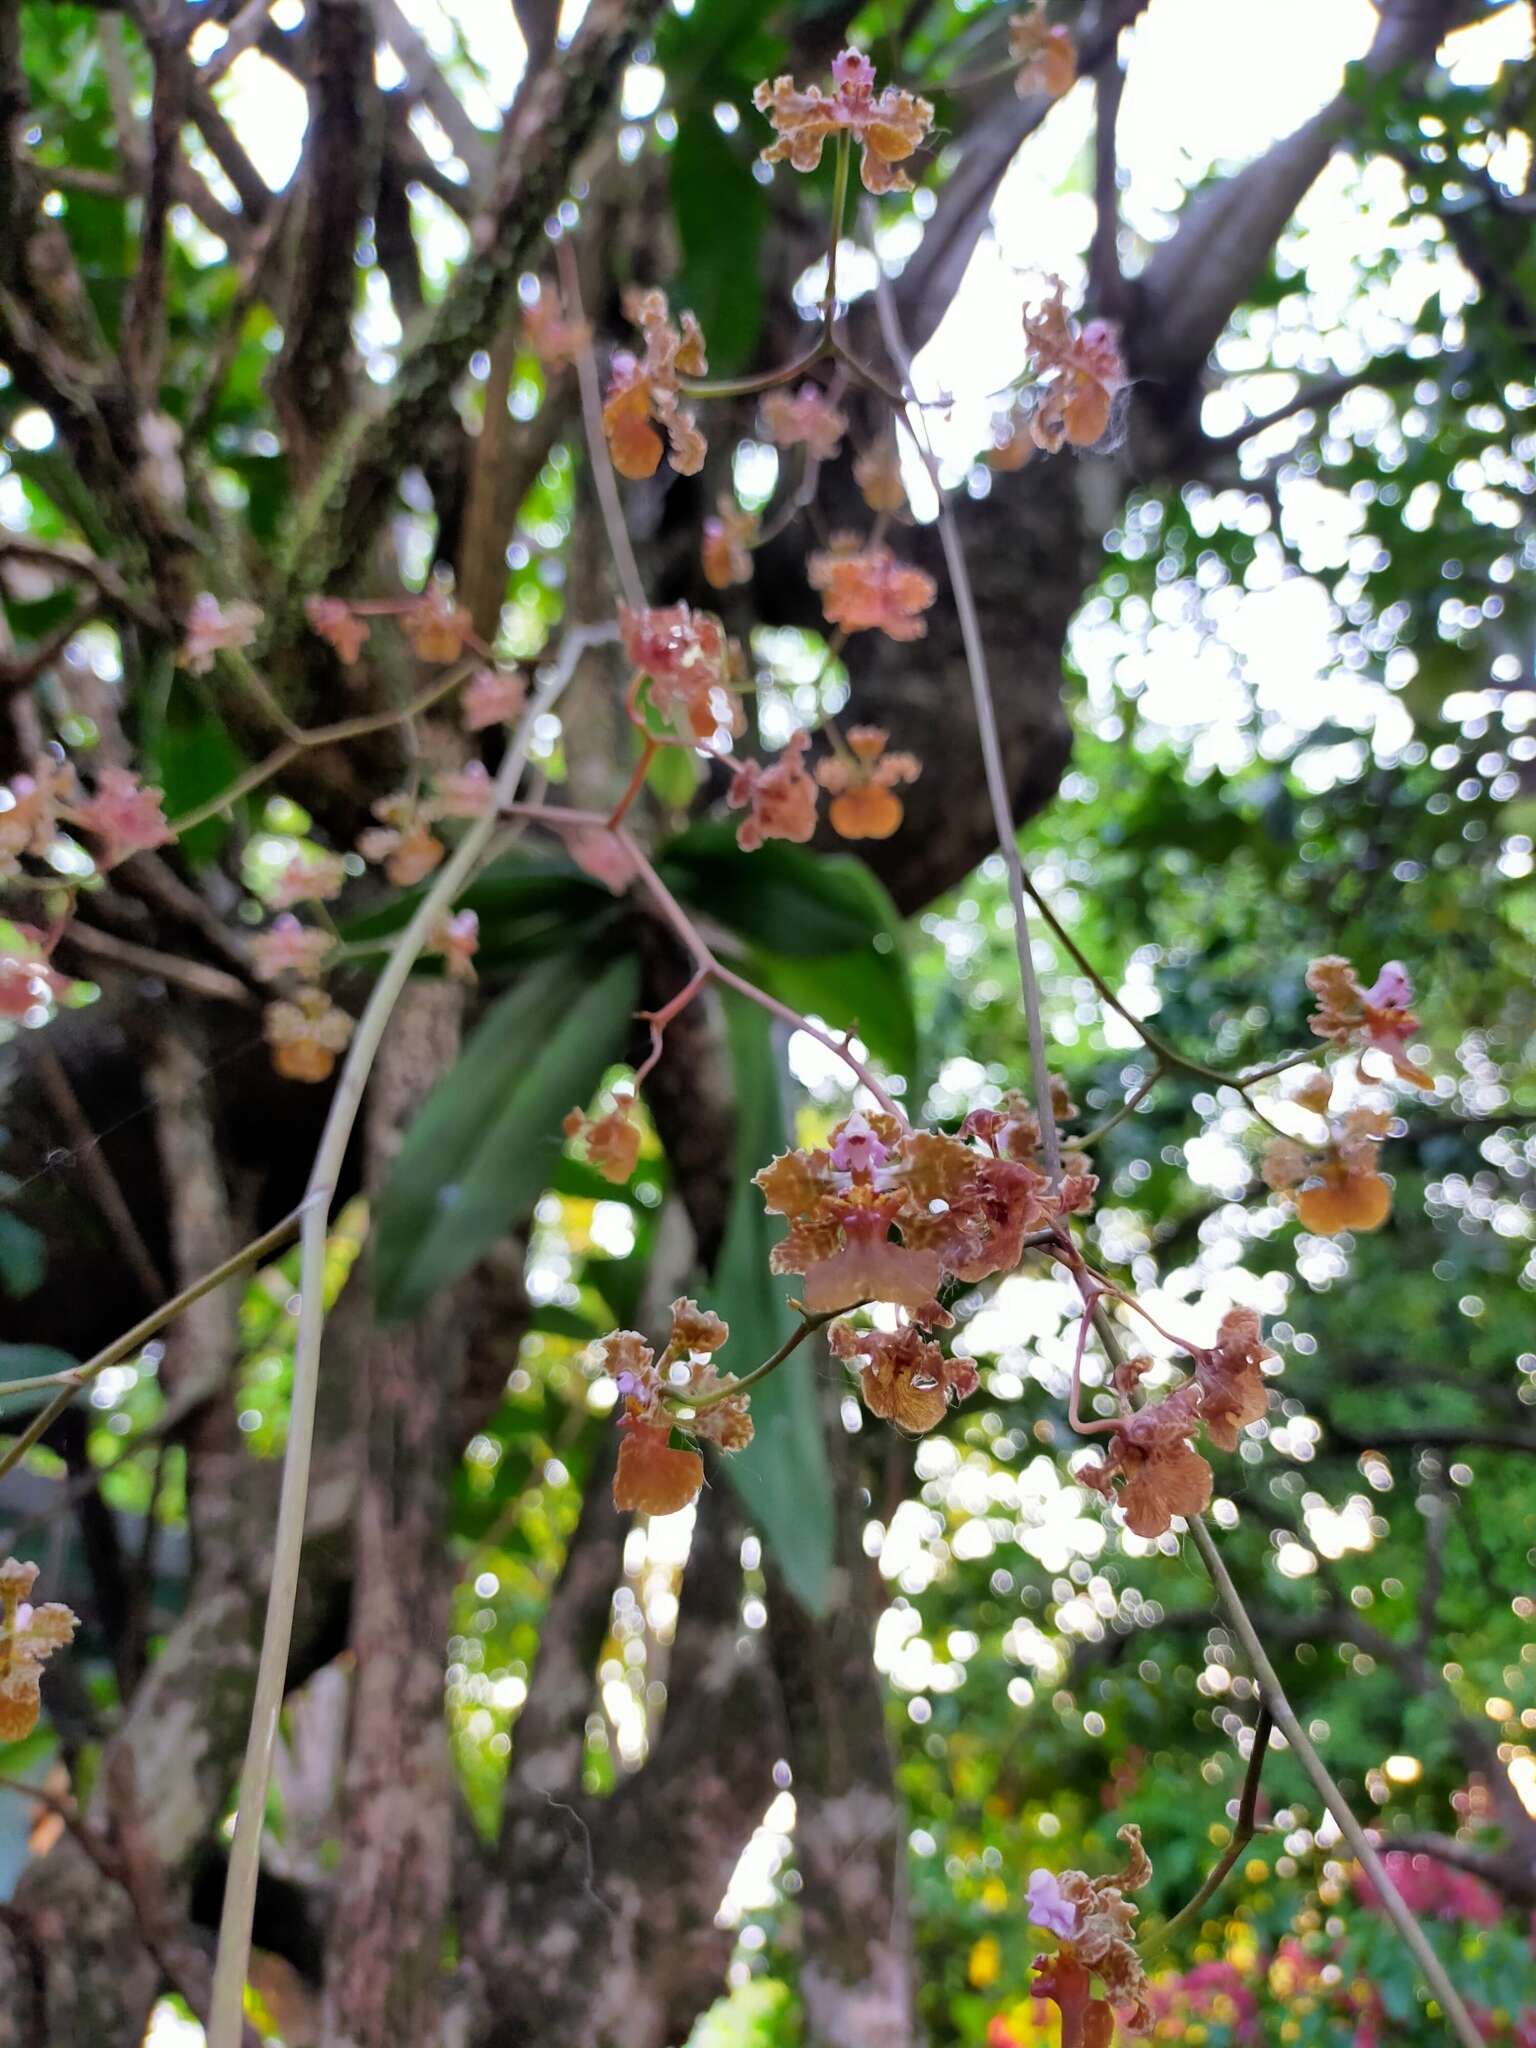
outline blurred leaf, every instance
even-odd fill
[[[458,900],[459,907],[475,910],[480,922],[477,969],[485,979],[550,952],[565,952],[589,938],[618,908],[610,892],[561,855],[520,848],[491,863]],[[350,942],[387,938],[407,924],[427,885],[393,894],[379,909],[347,922],[342,935]]]
[[[33,1293],[42,1283],[46,1268],[45,1241],[38,1231],[8,1213],[0,1210],[0,1287],[14,1299],[21,1299]]]
[[[172,819],[194,809],[226,789],[248,764],[221,721],[213,712],[191,701],[180,691],[173,693],[167,719],[145,735],[147,779],[164,789],[166,815]],[[205,865],[216,858],[229,833],[228,820],[216,816],[180,836],[179,846],[194,865]]]
[[[671,194],[683,253],[682,273],[672,295],[676,306],[694,311],[704,329],[713,373],[731,375],[745,367],[754,352],[762,326],[763,304],[759,257],[767,211],[766,192],[753,176],[754,146],[748,135],[726,136],[715,121],[701,113],[683,124],[671,151]]]
[[[724,1004],[738,1110],[734,1189],[731,1211],[708,1302],[731,1325],[730,1364],[738,1374],[752,1369],[783,1343],[798,1322],[788,1303],[789,1283],[769,1271],[769,1254],[782,1226],[768,1216],[750,1175],[789,1143],[781,1094],[782,1078],[770,1019],[745,999],[726,993]],[[834,1550],[834,1519],[811,1347],[805,1346],[751,1396],[755,1435],[747,1450],[721,1461],[797,1599],[815,1615],[824,1611]]]
[[[661,804],[673,811],[684,811],[692,801],[702,781],[702,766],[689,748],[662,747],[656,754],[647,770],[646,783]]]
[[[25,1344],[2,1344],[0,1348],[0,1394],[4,1393],[7,1382],[71,1369],[80,1362],[69,1354],[50,1346]]]
[[[530,1208],[547,1184],[559,1158],[561,1120],[573,1104],[586,1102],[622,1048],[638,992],[638,965],[632,954],[622,954],[599,973],[589,957],[568,952],[534,966],[484,1018],[455,1065],[431,1092],[409,1131],[379,1209],[374,1282],[379,1312],[387,1321],[402,1320],[417,1312],[433,1293],[463,1273]]]

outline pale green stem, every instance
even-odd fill
[[[577,351],[576,362],[585,437],[592,477],[609,546],[624,602],[632,611],[645,609],[644,588],[622,509],[603,424],[601,389],[590,339]],[[568,236],[557,242],[557,259],[567,311],[580,331],[586,331],[578,262]]]
[[[1031,934],[1024,879],[983,640],[962,542],[921,410],[905,406],[904,419],[930,477],[937,501],[940,535],[961,630],[994,825],[1007,871],[1015,921],[1015,941],[1025,1009],[1033,1092],[1045,1164],[1053,1186],[1061,1182],[1061,1155],[1045,1047],[1040,991],[1031,953]],[[907,387],[912,384],[912,358],[900,328],[892,293],[882,273],[877,297],[884,341]]]
[[[609,634],[607,627],[591,632],[578,628],[567,634],[558,665],[536,693],[498,771],[493,801],[450,856],[398,939],[363,1012],[348,1051],[309,1178],[301,1239],[300,1306],[295,1346],[290,1416],[264,1631],[223,1904],[207,2034],[208,2048],[239,2048],[251,1930],[267,1795],[285,1684],[303,1541],[325,1306],[324,1275],[330,1205],[368,1077],[393,1009],[425,944],[474,871],[523,772],[538,718],[560,697],[582,649]]]
[[[830,337],[836,306],[836,293],[839,246],[842,236],[848,191],[851,156],[851,137],[844,132],[838,135],[828,259],[828,275],[823,310],[826,333]]]
[[[184,1309],[285,1242],[298,1226],[302,1210],[296,1210],[266,1233],[236,1251],[229,1258],[163,1304],[83,1364],[0,1385],[0,1398],[37,1391],[58,1389],[56,1396],[0,1456],[0,1478],[10,1471],[40,1438],[80,1391],[106,1369],[139,1350],[150,1337]]]

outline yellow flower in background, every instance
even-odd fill
[[[971,1950],[968,1966],[968,1977],[972,1986],[978,1989],[986,1989],[996,1982],[1001,1973],[1002,1953],[1000,1944],[995,1937],[987,1936],[978,1940]]]

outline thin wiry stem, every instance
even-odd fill
[[[1144,1964],[1162,1952],[1180,1929],[1193,1922],[1215,1895],[1256,1832],[1257,1801],[1264,1762],[1274,1722],[1267,1703],[1261,1695],[1250,1756],[1231,1841],[1193,1897],[1159,1929],[1152,1939],[1141,1946]]]
[[[1240,1643],[1266,1707],[1376,1891],[1383,1910],[1415,1960],[1430,1991],[1441,2006],[1463,2048],[1483,2048],[1482,2037],[1444,1967],[1394,1885],[1372,1843],[1289,1702],[1282,1683],[1202,1516],[1188,1521],[1188,1532],[1211,1580],[1220,1605]],[[1094,1311],[1095,1329],[1113,1365],[1121,1364],[1123,1355],[1115,1327],[1101,1304]]]
[[[709,1410],[746,1393],[777,1370],[800,1346],[806,1339],[838,1317],[851,1313],[868,1304],[858,1301],[845,1308],[813,1313],[802,1309],[802,1318],[796,1329],[767,1360],[746,1374],[702,1396],[692,1397],[680,1391],[663,1391],[663,1399],[678,1409],[678,1422],[686,1430],[690,1417]]]
[[[295,726],[277,711],[275,699],[263,684],[263,702],[273,707],[270,715],[282,717],[283,727],[292,736],[207,802],[169,822],[169,831],[178,836],[222,812],[285,769],[307,751],[407,724],[462,685],[473,671],[474,663],[458,663],[398,708],[363,714],[308,729]],[[246,661],[245,669],[259,681],[259,673]]]
[[[1165,1063],[1159,1057],[1155,1062],[1151,1070],[1118,1109],[1091,1131],[1074,1141],[1085,1153],[1133,1114],[1140,1105],[1152,1092],[1168,1070]]]
[[[1022,887],[1052,934],[1095,988],[1101,999],[1123,1019],[1164,1066],[1219,1085],[1233,1087],[1266,1123],[1249,1098],[1246,1091],[1262,1080],[1271,1079],[1299,1065],[1314,1062],[1326,1053],[1327,1045],[1295,1053],[1247,1073],[1232,1075],[1183,1053],[1129,1009],[1072,936],[1021,862]]]
[[[610,832],[632,864],[633,871],[706,977],[742,996],[792,1028],[804,1032],[835,1055],[873,1097],[883,1111],[905,1124],[905,1114],[869,1069],[849,1048],[790,1007],[724,965],[630,834],[601,813],[559,809],[543,805],[520,804],[508,806],[509,813],[554,830],[601,830]]]
[[[57,1389],[55,1397],[0,1454],[0,1478],[10,1471],[73,1401],[79,1391],[108,1368],[137,1350],[184,1309],[288,1240],[298,1227],[305,1208],[301,1206],[273,1228],[233,1253],[229,1258],[160,1306],[82,1365],[0,1384],[0,1397]]]
[[[1045,1164],[1053,1186],[1061,1181],[1061,1152],[1046,1054],[1039,986],[1031,951],[1031,936],[1023,868],[1019,851],[983,639],[962,544],[921,410],[904,406],[906,427],[928,470],[937,500],[940,535],[961,630],[983,757],[987,788],[1000,850],[1008,872],[1015,923],[1015,938],[1026,1017],[1033,1092]],[[882,273],[878,299],[882,332],[905,385],[912,383],[912,358],[902,333],[892,291]]]
[[[609,546],[625,604],[635,611],[645,609],[644,589],[623,512],[603,426],[601,392],[590,338],[578,350],[576,360],[585,438],[593,481]],[[557,242],[557,259],[567,312],[579,330],[586,330],[577,259],[568,236]]]
[[[265,1623],[219,1933],[208,2033],[209,2048],[238,2048],[265,1808],[285,1684],[303,1541],[325,1309],[324,1274],[330,1205],[367,1080],[393,1010],[416,960],[439,921],[474,872],[526,765],[537,722],[556,702],[593,635],[578,628],[567,634],[559,662],[536,691],[498,772],[492,805],[470,827],[403,929],[370,996],[348,1051],[309,1177],[301,1240],[300,1309],[295,1344],[291,1408]]]
[[[1290,1705],[1271,1662],[1206,1525],[1198,1517],[1189,1524],[1189,1532],[1274,1719],[1375,1890],[1383,1910],[1419,1966],[1424,1980],[1464,2048],[1484,2048],[1483,2037],[1418,1922],[1397,1890],[1369,1838]]]

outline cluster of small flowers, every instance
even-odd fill
[[[829,1347],[858,1374],[862,1399],[872,1413],[916,1434],[941,1422],[949,1401],[966,1398],[978,1384],[974,1365],[946,1355],[929,1333],[953,1323],[937,1296],[946,1283],[972,1284],[1017,1267],[1031,1235],[1051,1232],[1063,1215],[1088,1209],[1097,1183],[1081,1155],[1069,1155],[1059,1193],[1039,1165],[1039,1121],[1022,1099],[1011,1095],[997,1108],[970,1113],[956,1135],[906,1126],[892,1116],[854,1114],[834,1128],[827,1147],[783,1153],[755,1177],[770,1212],[786,1218],[790,1229],[770,1254],[773,1271],[803,1275],[805,1307],[812,1313],[834,1313],[877,1301],[898,1310],[895,1329],[866,1328],[835,1321],[829,1331]]]
[[[1070,90],[1077,78],[1077,51],[1070,30],[1047,20],[1041,0],[1033,0],[1027,11],[1009,19],[1009,55],[1018,66],[1014,87],[1021,98],[1041,93],[1054,100]]]
[[[1150,1540],[1166,1532],[1175,1516],[1193,1519],[1208,1506],[1213,1486],[1213,1470],[1191,1441],[1202,1427],[1211,1442],[1226,1452],[1236,1449],[1241,1428],[1262,1418],[1268,1403],[1262,1375],[1263,1362],[1274,1355],[1262,1342],[1260,1320],[1253,1310],[1234,1307],[1223,1316],[1214,1347],[1191,1349],[1196,1372],[1158,1402],[1133,1411],[1131,1402],[1150,1361],[1133,1358],[1117,1369],[1113,1382],[1124,1412],[1103,1459],[1076,1469],[1076,1480],[1119,1504],[1131,1533]]]
[[[672,1303],[670,1339],[659,1360],[638,1332],[616,1331],[597,1347],[603,1366],[616,1383],[620,1400],[617,1422],[622,1434],[613,1487],[614,1504],[623,1512],[672,1513],[695,1500],[704,1480],[703,1459],[697,1448],[672,1446],[671,1435],[678,1428],[729,1453],[744,1449],[754,1435],[747,1396],[731,1396],[732,1378],[719,1376],[712,1357],[730,1337],[727,1324],[686,1297]]]
[[[1030,1920],[1057,1937],[1058,1948],[1034,1959],[1033,1995],[1057,2004],[1061,2019],[1061,2048],[1110,2048],[1117,2016],[1125,2031],[1135,2034],[1150,2032],[1154,2018],[1148,1980],[1136,1946],[1135,1921],[1139,1910],[1125,1894],[1145,1888],[1153,1874],[1138,1828],[1129,1824],[1117,1832],[1129,1855],[1126,1869],[1110,1877],[1092,1878],[1077,1869],[1057,1874],[1039,1868],[1030,1874],[1027,1895]],[[1101,1996],[1094,1993],[1094,1979],[1102,1986]]]
[[[288,1079],[317,1082],[327,1079],[352,1035],[353,1021],[316,983],[337,943],[328,929],[305,925],[291,913],[295,903],[332,901],[342,889],[347,871],[338,856],[312,853],[295,855],[268,891],[279,913],[270,927],[251,941],[253,971],[264,981],[295,980],[301,983],[267,1008],[263,1025],[277,1071]],[[437,868],[447,850],[431,827],[440,818],[470,818],[482,815],[493,797],[493,782],[483,764],[472,760],[463,770],[438,774],[429,797],[399,791],[377,800],[371,808],[381,823],[362,832],[357,845],[366,860],[382,863],[386,878],[399,887],[411,887]],[[479,939],[478,915],[469,909],[441,917],[423,951],[441,958],[451,977],[473,983]]]
[[[844,838],[884,838],[897,830],[903,809],[894,787],[915,780],[921,766],[911,754],[886,752],[887,733],[879,727],[856,727],[839,752],[818,763],[813,774],[806,763],[810,732],[799,730],[770,763],[736,762],[726,802],[747,813],[738,830],[738,843],[750,851],[772,838],[804,843],[814,835],[820,789],[834,795],[829,821]],[[684,744],[707,746],[722,759],[731,758],[719,741],[739,734],[744,724],[736,692],[740,656],[717,619],[681,603],[666,608],[619,609],[620,632],[631,667],[647,684],[650,705]]]
[[[79,1620],[68,1607],[57,1602],[33,1606],[29,1598],[39,1572],[37,1565],[10,1557],[0,1564],[0,1741],[14,1742],[31,1733],[39,1717],[41,1668],[54,1651],[72,1641]]]
[[[1323,1127],[1323,1136],[1310,1142],[1291,1136],[1274,1138],[1263,1154],[1260,1173],[1270,1189],[1291,1199],[1302,1227],[1322,1235],[1379,1229],[1391,1212],[1391,1189],[1379,1171],[1380,1149],[1390,1127],[1390,1112],[1367,1101],[1330,1115],[1335,1083],[1331,1073],[1309,1075],[1288,1099]],[[1412,1011],[1413,987],[1403,963],[1389,961],[1367,991],[1348,961],[1331,955],[1310,963],[1306,979],[1319,1004],[1309,1023],[1313,1033],[1341,1051],[1383,1053],[1396,1079],[1421,1090],[1433,1091],[1434,1079],[1408,1058],[1408,1045],[1420,1025]]]
[[[954,1322],[937,1295],[951,1281],[970,1284],[1017,1267],[1031,1233],[1050,1233],[1064,1214],[1089,1208],[1096,1184],[1082,1155],[1070,1154],[1059,1193],[1039,1165],[1040,1128],[1033,1112],[1016,1096],[996,1108],[971,1113],[957,1134],[911,1128],[893,1115],[853,1113],[832,1129],[828,1145],[783,1153],[754,1177],[770,1213],[787,1219],[789,1230],[770,1255],[774,1273],[803,1275],[804,1310],[827,1318],[878,1302],[898,1311],[894,1329],[831,1321],[829,1346],[856,1374],[869,1411],[914,1434],[935,1428],[951,1403],[974,1392],[979,1377],[969,1360],[947,1357],[930,1333]],[[639,1138],[625,1097],[609,1116],[589,1123],[573,1110],[566,1130],[585,1137],[592,1163],[631,1169]],[[713,1428],[701,1431],[727,1450],[740,1447]],[[641,1343],[629,1333],[619,1333],[605,1343]]]
[[[611,381],[603,404],[602,421],[614,468],[624,477],[640,481],[655,474],[665,450],[679,475],[695,475],[703,465],[708,446],[693,414],[682,402],[680,379],[705,375],[708,366],[704,338],[693,313],[683,312],[680,327],[673,327],[665,294],[656,290],[629,292],[625,301],[626,314],[643,331],[643,355],[621,352],[614,357]]]
[[[105,873],[138,852],[153,850],[170,842],[173,836],[163,814],[163,791],[145,785],[137,774],[112,765],[100,769],[90,796],[81,795],[72,767],[45,759],[0,789],[0,880],[21,879],[23,856],[46,860],[56,844],[61,824],[87,833],[99,842],[92,856],[97,873]]]
[[[1067,444],[1085,449],[1100,443],[1111,428],[1117,397],[1129,384],[1114,325],[1100,318],[1080,327],[1065,307],[1063,284],[1054,278],[1040,307],[1024,309],[1023,322],[1030,369],[1037,383],[1031,397],[1019,400],[999,424],[989,460],[996,470],[1020,469],[1037,450],[1054,453]]]
[[[61,871],[53,862],[65,828],[85,833],[93,842],[92,861],[96,875],[104,875],[130,857],[168,843],[173,836],[163,814],[163,791],[145,786],[137,775],[112,765],[99,770],[91,793],[81,793],[72,766],[45,757],[0,789],[0,881],[54,891],[61,887]],[[86,999],[88,988],[52,966],[53,953],[69,927],[66,914],[44,929],[30,922],[0,920],[0,1019],[45,1023],[56,1004]],[[31,859],[48,871],[32,874],[24,864]],[[78,883],[62,884],[72,892]]]
[[[296,983],[266,1009],[263,1026],[277,1072],[289,1079],[317,1083],[328,1078],[352,1034],[354,1021],[317,984],[337,942],[326,928],[304,925],[292,912],[295,904],[333,901],[343,889],[347,870],[337,855],[312,851],[294,856],[268,890],[278,914],[271,926],[251,941],[252,970],[263,981]],[[494,800],[494,781],[483,762],[472,757],[461,769],[438,771],[427,793],[403,789],[378,798],[371,807],[378,823],[359,834],[358,851],[398,887],[412,887],[430,875],[445,857],[446,846],[433,828],[440,820],[481,818]],[[307,600],[309,626],[348,666],[356,661],[369,637],[368,610],[395,617],[419,659],[439,666],[459,661],[473,638],[472,621],[441,584],[434,582],[416,599],[361,608],[327,596]],[[461,725],[470,734],[517,719],[526,704],[526,682],[518,672],[485,667],[470,676],[459,700]],[[455,979],[472,982],[479,941],[478,916],[470,909],[442,916],[425,946]],[[206,607],[200,631],[212,630]]]

